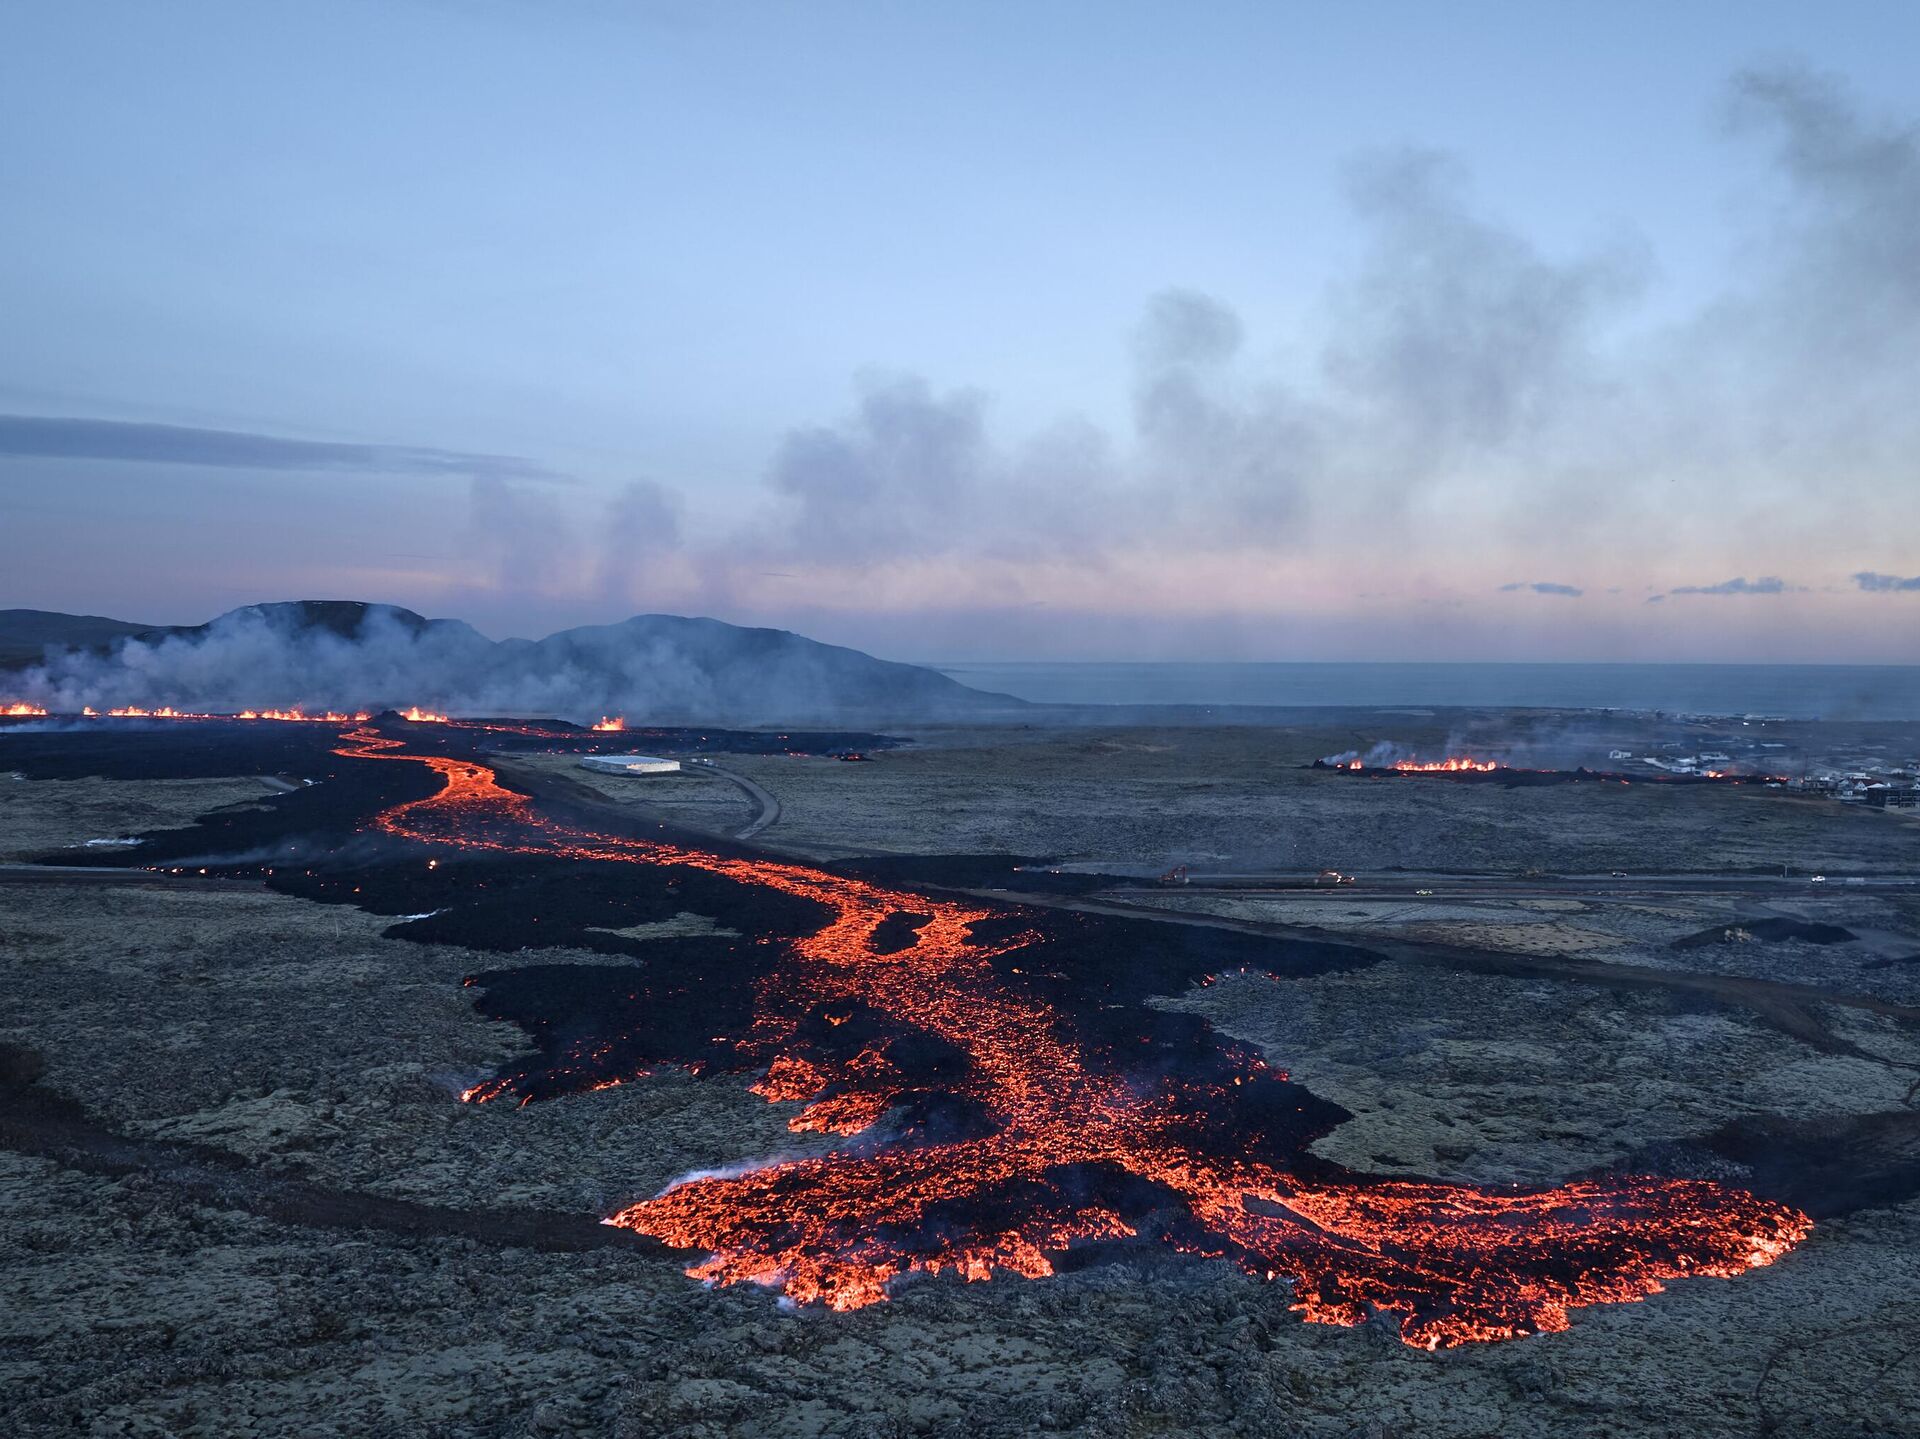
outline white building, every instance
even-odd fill
[[[637,754],[588,755],[580,760],[581,767],[597,772],[639,777],[678,773],[682,767],[679,760]]]

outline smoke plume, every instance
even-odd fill
[[[1018,702],[968,689],[933,671],[883,661],[780,631],[744,629],[713,621],[642,615],[620,624],[567,630],[540,641],[493,642],[460,621],[430,620],[391,606],[302,601],[245,607],[198,628],[135,637],[101,649],[59,649],[21,675],[16,689],[59,714],[132,706],[223,714],[247,709],[370,710],[416,706],[460,716],[550,716],[580,722],[620,714],[631,723],[658,721],[783,724],[811,720],[930,717],[1016,707]]]

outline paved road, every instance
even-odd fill
[[[779,800],[770,792],[747,776],[702,760],[698,765],[699,770],[707,771],[731,781],[745,792],[756,807],[756,814],[745,826],[735,832],[733,838],[740,840],[750,839],[770,827],[780,819],[782,810]]]
[[[265,890],[264,882],[258,880],[206,874],[205,870],[129,869],[8,863],[0,865],[0,885],[24,884],[187,887],[203,889]]]
[[[1610,897],[1624,898],[1667,895],[1753,895],[1776,899],[1799,899],[1872,892],[1920,890],[1920,876],[1896,875],[1850,876],[1832,874],[1817,882],[1808,876],[1667,874],[1531,876],[1397,873],[1391,876],[1359,875],[1351,886],[1315,885],[1309,877],[1276,876],[1193,875],[1186,885],[1121,883],[1104,892],[1117,896],[1165,895],[1175,893],[1240,894],[1269,899],[1308,899],[1335,896],[1361,900],[1427,900],[1497,898]]]
[[[961,893],[993,902],[1105,915],[1287,939],[1305,939],[1423,965],[1508,976],[1549,979],[1629,990],[1668,990],[1701,996],[1747,1008],[1777,1029],[1825,1053],[1840,1054],[1911,1072],[1916,1066],[1869,1052],[1834,1031],[1825,1016],[1825,1007],[1835,1005],[1884,1015],[1902,1024],[1920,1027],[1920,1008],[1811,984],[1611,962],[1575,954],[1530,954],[1410,939],[1387,934],[1329,930],[1311,924],[1246,919],[1132,903],[1113,895],[1060,896],[998,890],[955,889]],[[1907,1099],[1920,1095],[1920,1080],[1916,1080]]]

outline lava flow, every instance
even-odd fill
[[[1348,754],[1316,760],[1308,768],[1375,778],[1433,776],[1475,782],[1488,779],[1509,787],[1586,783],[1609,785],[1637,784],[1679,786],[1712,784],[1733,786],[1786,783],[1783,776],[1759,772],[1664,768],[1627,773],[1586,768],[1556,769],[1521,766],[1502,761],[1459,756],[1433,761],[1406,759],[1367,759]]]
[[[887,1299],[890,1285],[912,1273],[1044,1277],[1073,1245],[1157,1238],[1185,1252],[1228,1259],[1256,1278],[1289,1282],[1293,1308],[1313,1322],[1353,1326],[1376,1312],[1394,1317],[1406,1344],[1435,1348],[1566,1328],[1571,1308],[1646,1298],[1676,1276],[1732,1276],[1780,1257],[1811,1230],[1799,1210],[1707,1181],[1624,1176],[1532,1190],[1377,1180],[1337,1169],[1306,1151],[1318,1133],[1307,1096],[1257,1057],[1208,1037],[1205,1061],[1182,1069],[1148,1062],[1047,999],[1048,918],[1016,908],[941,900],[787,862],[710,852],[571,826],[542,813],[475,759],[432,754],[370,727],[347,734],[339,755],[426,764],[442,779],[438,792],[383,809],[370,823],[390,836],[457,851],[668,867],[805,901],[820,920],[794,937],[764,936],[751,949],[766,957],[746,1019],[714,1038],[732,1068],[759,1072],[755,1090],[771,1102],[798,1104],[790,1128],[846,1136],[843,1147],[814,1158],[769,1161],[731,1175],[690,1177],[606,1221],[705,1255],[687,1273],[719,1285],[751,1281],[844,1311]],[[673,1055],[640,1055],[625,1072],[605,1068],[615,1044],[589,1036],[540,1077],[544,1093],[579,1092],[629,1080]],[[532,1089],[508,1076],[468,1091],[476,1102]]]

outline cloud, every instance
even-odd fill
[[[282,471],[357,470],[382,473],[406,472],[525,479],[554,478],[534,463],[515,457],[418,447],[309,441],[245,432],[70,417],[0,415],[0,457],[145,463]]]
[[[1766,576],[1750,581],[1743,577],[1732,578],[1712,585],[1674,587],[1668,593],[1675,595],[1775,595],[1799,591],[1801,587],[1791,586],[1778,577]]]
[[[1548,582],[1516,582],[1505,583],[1499,587],[1500,592],[1513,592],[1527,590],[1537,594],[1574,597],[1582,596],[1584,592],[1582,588],[1562,583]]]
[[[1852,577],[1859,590],[1869,592],[1891,592],[1920,591],[1920,576],[1904,577],[1868,571],[1856,572]]]

